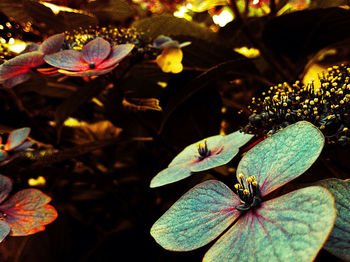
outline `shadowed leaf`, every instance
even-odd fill
[[[297,177],[306,171],[310,167],[320,154],[324,144],[324,138],[321,132],[313,125],[305,121],[301,121],[289,126],[261,142],[250,150],[242,159],[239,164],[237,170],[237,176],[242,173],[246,176],[255,176],[257,181],[260,186],[262,197]]]
[[[30,128],[25,127],[25,128],[16,129],[10,133],[5,146],[5,150],[11,150],[22,144],[28,136],[30,132]]]
[[[318,253],[332,228],[336,217],[336,212],[334,206],[334,201],[329,191],[321,187],[308,187],[290,193],[281,197],[262,203],[260,208],[248,212],[228,231],[222,236],[206,254],[203,261],[268,261],[272,262],[276,261],[312,261]]]
[[[195,37],[201,39],[212,40],[216,39],[214,33],[205,28],[181,18],[177,18],[171,15],[159,15],[139,20],[133,23],[133,26],[139,31],[145,33],[145,35],[153,39],[154,39],[160,35],[176,36],[177,35],[186,35]]]
[[[160,245],[166,249],[177,251],[186,251],[195,249],[208,243],[215,238],[229,226],[239,215],[239,211],[234,207],[240,203],[235,194],[225,185],[221,182],[212,180],[201,183],[182,196],[161,218],[159,218],[151,228],[151,234]]]
[[[350,205],[349,207],[350,199],[350,179],[342,180],[333,178],[320,181],[316,184],[324,187],[328,189],[332,194],[335,199],[335,204],[337,211],[337,218],[333,229],[327,241],[324,246],[325,249],[340,258],[345,261],[350,261]]]

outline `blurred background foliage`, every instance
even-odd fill
[[[225,1],[141,0],[54,0],[45,2],[30,0],[0,0],[0,49],[2,62],[21,52],[29,42],[37,43],[53,34],[91,26],[133,27],[150,43],[161,33],[181,42],[191,41],[191,45],[183,48],[183,72],[176,74],[165,74],[151,60],[134,63],[127,61],[117,68],[115,74],[122,77],[111,86],[107,79],[100,77],[87,82],[79,78],[70,78],[60,81],[56,78],[34,73],[30,80],[13,88],[0,90],[1,131],[5,131],[25,126],[32,127],[31,138],[38,142],[35,151],[1,167],[1,173],[13,178],[16,190],[33,185],[53,197],[53,203],[60,215],[45,231],[29,237],[9,237],[0,246],[0,261],[140,261],[200,261],[203,253],[202,249],[187,253],[168,252],[156,244],[149,234],[149,230],[154,221],[191,187],[206,179],[216,177],[232,186],[234,182],[230,176],[239,160],[239,155],[226,167],[217,168],[204,176],[192,176],[184,181],[156,189],[149,189],[150,180],[156,173],[165,168],[173,157],[187,145],[212,135],[229,133],[245,126],[248,121],[249,111],[247,107],[253,97],[272,85],[299,80],[307,82],[331,66],[349,61],[350,51],[350,30],[349,1],[301,0],[239,0],[229,3]],[[282,190],[291,190],[301,183],[308,183],[327,177],[349,178],[348,148],[329,148],[309,171],[313,176],[301,177]],[[316,261],[335,259],[325,251],[321,251]]]

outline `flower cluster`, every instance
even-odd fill
[[[350,98],[350,70],[349,66],[344,65],[329,67],[327,73],[319,76],[319,83],[313,81],[304,86],[298,81],[291,86],[286,83],[271,87],[268,91],[263,92],[261,98],[252,98],[252,102],[249,107],[251,114],[249,117],[249,123],[245,128],[246,132],[265,135],[270,131],[273,133],[285,127],[298,121],[305,120],[311,122],[320,129],[324,134],[328,143],[350,144],[350,134],[348,130],[350,123],[350,108],[349,104]]]
[[[159,245],[166,249],[174,251],[189,251],[202,247],[223,234],[209,250],[204,257],[203,261],[266,261],[312,261],[318,253],[331,231],[335,221],[336,213],[334,199],[327,189],[317,186],[313,186],[297,190],[280,197],[268,200],[263,199],[266,195],[299,176],[307,170],[318,157],[324,145],[324,138],[322,134],[316,127],[305,121],[301,121],[282,130],[261,142],[246,153],[241,160],[237,169],[237,179],[239,183],[235,185],[235,192],[218,180],[208,180],[194,187],[184,195],[159,218],[151,228],[151,234]],[[223,233],[230,226],[232,227]]]

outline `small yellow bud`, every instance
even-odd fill
[[[257,181],[253,181],[252,184],[253,186],[257,186],[258,184],[258,182]]]
[[[252,181],[251,177],[248,177],[246,180],[246,182],[251,183]]]
[[[248,195],[249,194],[249,190],[245,189],[244,191],[243,189],[243,194]]]
[[[241,185],[239,184],[235,184],[234,188],[235,186],[235,190],[236,188],[237,190],[241,188]]]
[[[244,177],[243,173],[241,173],[237,176],[241,179]]]
[[[250,176],[253,181],[257,178],[253,175],[251,176]]]

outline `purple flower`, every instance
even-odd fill
[[[135,46],[132,44],[122,44],[111,47],[109,42],[99,37],[91,41],[83,47],[81,51],[73,50],[65,50],[60,52],[45,56],[45,61],[49,64],[59,69],[58,72],[68,76],[77,76],[81,77],[105,74],[113,70],[123,58],[127,56]]]
[[[9,88],[24,82],[30,78],[30,72],[32,68],[35,68],[45,63],[44,56],[58,51],[61,47],[64,41],[64,34],[57,34],[52,36],[47,39],[40,45],[31,45],[21,54],[7,61],[0,66],[0,82],[4,87]]]
[[[250,140],[254,135],[246,134],[238,131],[226,136],[219,135],[213,136],[188,146],[180,153],[175,157],[168,167],[159,173],[152,179],[150,187],[157,187],[178,181],[189,176],[194,172],[198,172],[206,170],[226,164],[239,152],[239,148]]]

